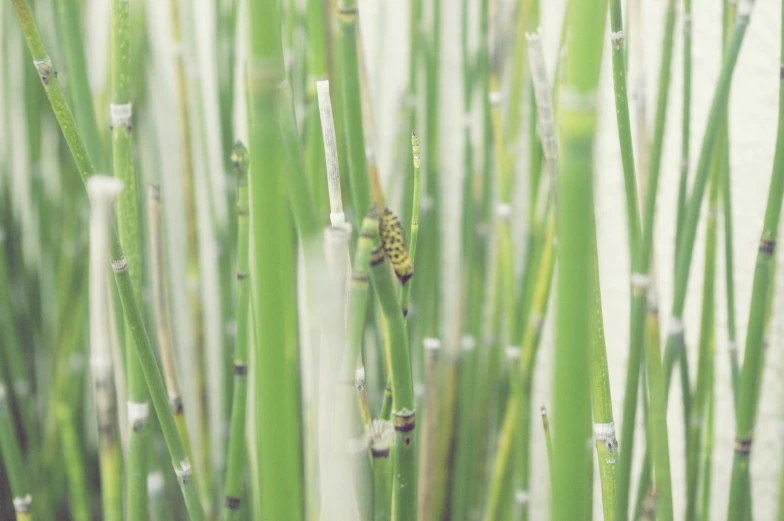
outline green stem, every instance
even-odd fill
[[[14,506],[17,521],[32,521],[32,516],[30,512],[32,500],[28,471],[24,462],[20,445],[16,435],[14,423],[9,405],[5,382],[0,381],[0,450],[5,468],[5,473],[8,479],[13,497]]]
[[[409,255],[412,265],[415,265],[417,243],[419,232],[420,187],[420,164],[419,137],[412,131],[411,141],[414,171],[412,205],[409,251]],[[409,304],[412,283],[410,282],[402,287],[400,300],[402,310],[404,317],[407,316]]]
[[[255,482],[261,484],[258,493],[259,517],[266,519],[286,519],[297,521],[304,519],[303,464],[300,436],[301,412],[296,331],[290,319],[294,313],[294,261],[291,249],[285,245],[291,243],[288,201],[280,196],[287,193],[282,145],[279,110],[291,110],[279,106],[276,89],[285,78],[281,40],[280,14],[278,2],[274,0],[256,0],[249,4],[250,23],[258,30],[251,31],[248,82],[250,106],[251,164],[257,165],[250,180],[250,278],[253,319],[252,327],[257,336],[253,343],[254,353],[256,420],[256,452],[258,459]],[[270,248],[275,248],[278,254],[270,255]]]
[[[415,410],[409,351],[403,316],[398,302],[393,280],[374,229],[374,248],[370,258],[371,275],[383,315],[386,320],[390,338],[390,353],[393,399],[393,422],[395,430],[395,448],[393,456],[393,520],[398,521],[416,519],[417,493]]]
[[[729,499],[728,520],[734,521],[743,519],[749,511],[750,495],[749,463],[765,355],[764,334],[769,296],[772,291],[772,272],[774,261],[774,252],[784,192],[784,103],[779,103],[776,149],[766,210],[754,275],[744,358],[741,374],[736,410],[736,429],[735,450]],[[744,0],[738,7],[734,34],[740,26],[745,28],[753,2]],[[784,76],[780,80],[779,99],[784,101]],[[784,58],[784,30],[782,31],[780,53]],[[784,22],[784,10],[781,18]]]
[[[594,211],[593,194],[593,151],[597,117],[595,101],[599,77],[606,12],[606,1],[596,0],[570,3],[566,14],[571,34],[567,47],[569,56],[559,112],[562,152],[556,221],[559,253],[557,288],[556,338],[554,360],[554,482],[551,513],[554,519],[567,521],[583,519],[592,496],[591,455],[586,449],[585,442],[591,434],[590,379],[590,349],[584,341],[591,337],[595,301],[593,272],[584,268],[592,263],[594,239],[593,234]]]
[[[225,498],[222,519],[226,521],[239,519],[246,454],[245,438],[247,407],[248,379],[247,375],[249,335],[249,270],[248,263],[249,237],[248,172],[249,158],[248,151],[239,140],[234,146],[231,155],[231,163],[238,178],[237,201],[237,263],[236,276],[237,280],[236,335],[234,358],[234,382],[229,441],[226,461]]]

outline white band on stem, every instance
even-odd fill
[[[701,427],[703,424],[703,417],[701,416],[692,416],[689,420],[689,425],[692,426],[697,427]]]
[[[533,327],[538,329],[539,327],[540,329],[543,324],[543,317],[540,315],[535,313],[531,313],[529,316],[529,324]]]
[[[733,353],[737,352],[737,342],[735,341],[730,341],[728,344],[728,350]]]
[[[637,289],[645,289],[649,286],[650,280],[649,276],[647,274],[639,273],[631,273],[631,284],[632,288]]]
[[[29,513],[31,508],[32,498],[31,494],[28,494],[22,497],[14,497],[12,500],[15,512],[20,513]]]
[[[616,32],[612,32],[610,36],[611,42],[612,44],[616,45],[623,41],[624,35],[624,30],[620,30]]]
[[[165,483],[163,473],[160,471],[156,471],[147,475],[147,488],[149,496],[153,496],[161,492],[164,488]]]
[[[463,351],[470,351],[476,348],[476,338],[472,335],[464,335],[460,340],[460,346]]]
[[[149,406],[148,402],[134,403],[136,402],[127,401],[127,415],[129,424],[133,425],[139,422],[147,422],[149,415]]]
[[[364,367],[361,367],[355,370],[355,381],[360,382],[364,382],[365,380],[365,371]]]
[[[517,489],[515,492],[515,503],[518,505],[524,505],[528,504],[530,499],[528,490],[523,489]]]
[[[595,438],[600,441],[614,440],[616,435],[614,422],[607,423],[593,423],[593,429]]]
[[[497,91],[493,91],[489,92],[488,97],[489,103],[492,105],[498,105],[502,102],[503,96],[501,92],[496,90]]]
[[[330,212],[330,222],[332,226],[340,226],[346,223],[345,216],[344,212]]]
[[[462,122],[464,129],[468,129],[472,128],[473,124],[473,118],[471,113],[469,112],[464,112],[462,118]]]
[[[690,13],[688,14],[684,14],[683,19],[683,28],[684,32],[690,32],[692,23],[692,17]]]
[[[126,257],[123,256],[118,259],[111,261],[112,270],[116,273],[121,273],[127,271],[128,265]]]
[[[132,103],[120,104],[111,103],[110,106],[110,117],[112,126],[122,125],[129,129],[131,125],[132,115]]]
[[[497,214],[500,219],[507,220],[511,217],[512,213],[512,206],[508,203],[504,203],[502,202],[497,204],[496,210]]]
[[[441,346],[441,342],[439,338],[431,337],[425,337],[423,340],[423,346],[426,351],[437,351]]]
[[[187,457],[178,463],[173,465],[175,473],[178,479],[187,478],[192,474],[192,469],[189,461]]]
[[[36,69],[41,79],[44,84],[48,84],[49,76],[55,73],[53,64],[51,59],[48,55],[44,59],[40,60],[34,60],[33,62]]]
[[[676,316],[672,316],[670,320],[669,329],[668,331],[670,335],[676,335],[683,334],[684,330],[684,326],[683,322],[681,318]]]
[[[510,361],[514,361],[519,359],[521,354],[521,348],[518,346],[507,346],[505,349],[505,355]]]
[[[563,87],[560,94],[562,106],[574,111],[585,112],[595,110],[596,106],[596,91],[580,92],[576,87],[569,85]]]

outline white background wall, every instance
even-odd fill
[[[755,260],[771,172],[775,141],[778,100],[780,5],[772,0],[759,0],[753,14],[734,77],[730,108],[736,307],[740,350],[744,343]],[[603,305],[616,423],[620,424],[629,334],[629,258],[626,244],[625,209],[622,173],[615,120],[611,72],[607,52],[601,80],[599,141],[597,145],[596,206]],[[396,122],[407,74],[408,8],[406,2],[360,1],[362,27],[366,41],[384,174],[389,175],[393,157]],[[752,457],[754,519],[761,521],[774,519],[782,454],[782,333],[782,298],[777,298]],[[667,327],[672,296],[675,207],[678,187],[682,90],[682,17],[679,12],[671,90],[658,198],[655,261],[663,329]],[[720,227],[718,257],[716,363],[716,418],[713,473],[712,519],[725,519],[733,452],[734,420],[727,349],[723,238]],[[441,120],[444,187],[461,185],[453,180],[462,175],[462,111],[460,73],[460,12],[458,0],[443,0],[443,64]],[[693,0],[692,176],[720,63],[720,0]],[[667,2],[643,2],[645,94],[650,120],[655,103],[664,15]],[[704,220],[699,228],[685,313],[686,334],[693,380],[696,363],[704,251]],[[683,429],[679,384],[675,378],[669,424],[676,520],[683,518],[685,485]],[[547,469],[540,429],[534,428],[534,444],[543,449],[535,455],[531,497],[534,519],[545,519],[548,506]],[[565,0],[543,1],[542,25],[548,61],[552,70]],[[552,334],[549,330],[540,356],[535,402],[551,406],[550,391]],[[459,193],[450,193],[442,225],[449,251],[458,248],[457,213]],[[779,269],[775,288],[780,296],[784,290],[784,269]],[[595,519],[601,519],[600,497],[596,488]],[[524,219],[523,204],[515,205],[515,218]],[[444,277],[453,277],[455,266],[449,266]],[[457,301],[445,294],[445,302]]]

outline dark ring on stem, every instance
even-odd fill
[[[248,278],[249,278],[249,274],[250,273],[237,271],[237,280],[244,280]]]
[[[775,247],[775,240],[770,238],[764,237],[760,240],[759,251],[768,255],[772,255],[774,251]]]
[[[235,363],[234,368],[234,374],[237,376],[246,376],[247,374],[247,365],[243,363],[237,364],[239,363]]]
[[[784,79],[784,64],[782,64],[780,68],[780,78],[783,79]]]
[[[370,265],[373,267],[377,266],[384,262],[385,257],[383,249],[380,245],[371,252]]]
[[[753,440],[752,437],[736,437],[735,442],[735,453],[742,456],[747,456],[750,454]]]
[[[358,6],[352,6],[350,7],[343,7],[338,10],[338,18],[342,21],[352,21],[358,17]]]
[[[245,216],[249,215],[249,210],[246,208],[238,208],[237,211],[237,215],[240,216]]]
[[[356,282],[364,282],[364,283],[368,282],[369,278],[367,273],[361,272],[356,272],[356,270],[352,276],[352,280]]]
[[[179,397],[172,398],[170,401],[170,407],[174,415],[175,414],[181,414],[183,411],[183,405],[181,397],[177,396]]]
[[[241,501],[241,497],[236,497],[226,496],[225,501],[225,507],[230,510],[234,511],[239,509]]]
[[[149,193],[151,198],[157,202],[160,202],[161,199],[160,194],[160,186],[156,184],[153,184],[149,185]]]
[[[371,448],[371,453],[374,459],[388,458],[390,454],[390,452],[389,448],[381,449],[376,450],[376,449]]]
[[[375,236],[374,235],[373,233],[365,231],[363,231],[358,235],[362,238],[373,240]]]
[[[400,432],[407,432],[411,431],[415,429],[415,411],[402,411],[400,412],[394,412],[394,427],[395,431]]]

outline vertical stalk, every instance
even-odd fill
[[[420,161],[419,138],[414,131],[412,132],[411,139],[414,172],[413,183],[412,208],[411,216],[410,235],[409,255],[412,265],[415,265],[416,253],[416,248],[419,232],[420,189]],[[412,284],[410,283],[403,286],[401,290],[401,307],[404,317],[408,314],[410,294]]]
[[[683,32],[683,85],[680,170],[680,177],[677,204],[677,211],[675,236],[676,246],[675,258],[678,259],[679,240],[682,232],[687,191],[690,153],[691,109],[691,92],[692,82],[691,78],[692,50],[692,36],[691,32],[692,26],[692,0],[683,0],[683,7],[684,13],[682,22]]]
[[[248,264],[249,236],[248,177],[249,155],[244,145],[238,141],[234,146],[231,155],[231,163],[237,177],[237,201],[236,208],[238,225],[237,246],[237,267],[236,271],[237,287],[236,321],[237,327],[234,356],[234,379],[232,405],[225,485],[225,498],[222,519],[226,521],[238,519],[242,493],[246,453],[245,444],[245,430],[247,411],[248,378],[247,374],[249,335],[249,271]]]
[[[15,430],[14,423],[9,405],[5,382],[0,381],[0,450],[11,490],[13,498],[13,503],[17,521],[32,521],[31,509],[32,499],[28,471],[24,462],[20,445]]]
[[[357,36],[358,26],[358,8],[356,0],[340,0],[340,6],[338,10],[340,62],[343,114],[347,142],[350,185],[355,216],[363,215],[370,206],[370,188],[363,127],[358,58]]]
[[[556,322],[554,414],[554,486],[551,511],[554,519],[566,521],[583,519],[592,494],[591,455],[584,449],[591,430],[590,397],[590,350],[585,345],[585,339],[591,336],[592,318],[595,302],[593,273],[584,267],[592,263],[594,206],[593,201],[593,145],[597,120],[596,103],[606,11],[606,1],[571,1],[567,8],[567,18],[571,32],[568,49],[565,84],[561,93],[560,111],[562,156],[556,221],[560,262],[558,266],[558,301]]]
[[[393,407],[392,415],[395,432],[395,447],[393,455],[393,490],[392,517],[394,521],[417,519],[417,489],[415,413],[414,395],[407,336],[405,330],[405,324],[398,301],[391,272],[386,264],[382,249],[374,229],[374,248],[370,258],[371,275],[383,315],[386,321],[389,334],[390,356],[390,366],[392,379]]]
[[[286,193],[284,165],[276,89],[285,77],[281,41],[279,4],[274,0],[255,0],[248,5],[251,25],[249,67],[250,128],[251,132],[250,162],[256,166],[249,181],[251,251],[249,256],[253,318],[253,330],[258,333],[254,346],[256,416],[256,451],[259,463],[256,479],[261,485],[259,492],[260,517],[267,519],[287,519],[298,521],[304,520],[303,468],[300,438],[300,415],[298,363],[296,349],[296,334],[290,336],[292,325],[281,319],[281,309],[293,314],[290,306],[294,298],[293,265],[287,200],[279,196]]]
[[[102,518],[108,521],[122,521],[122,491],[120,438],[117,423],[117,408],[111,344],[109,290],[106,266],[109,260],[109,244],[111,229],[112,205],[123,186],[119,180],[106,176],[94,176],[87,184],[92,206],[90,230],[90,277],[89,281],[90,317],[90,362],[93,380],[95,408],[98,430],[98,441],[102,504]]]
[[[550,473],[552,473],[553,461],[553,455],[552,438],[550,430],[549,419],[546,407],[542,406],[540,409],[543,428],[547,453],[548,465]]]
[[[418,519],[424,520],[433,519],[433,508],[432,495],[435,476],[438,471],[435,464],[436,443],[438,432],[438,412],[439,398],[438,394],[439,364],[441,345],[436,339],[426,338],[424,343],[425,355],[424,375],[425,379],[425,421],[420,438],[419,471],[420,475],[418,497],[419,501],[418,508]]]
[[[714,306],[717,238],[717,217],[719,190],[722,174],[722,166],[723,146],[717,146],[714,150],[714,161],[711,175],[708,214],[706,225],[705,264],[704,268],[702,313],[701,317],[697,375],[690,408],[690,416],[687,429],[687,464],[686,521],[695,521],[697,517],[698,496],[697,492],[700,480],[700,466],[701,462],[704,418],[707,414],[714,361],[715,323],[715,304]]]
[[[133,290],[137,302],[141,302],[141,293],[143,284],[139,213],[136,186],[136,180],[131,149],[132,105],[130,98],[130,7],[127,1],[113,0],[111,16],[111,60],[112,92],[110,109],[112,126],[113,168],[115,176],[128,188],[119,195],[117,207],[120,241],[124,249]],[[126,360],[128,395],[127,411],[130,431],[127,465],[126,498],[127,517],[128,521],[141,521],[147,518],[147,454],[149,442],[148,422],[149,414],[148,395],[140,362],[133,347],[126,347]],[[129,336],[127,341],[134,342]]]
[[[638,243],[633,249],[631,284],[632,289],[631,330],[621,441],[620,467],[618,481],[619,485],[616,521],[626,521],[628,517],[629,487],[631,474],[632,452],[640,370],[645,334],[645,316],[650,280],[650,272],[656,199],[669,90],[671,63],[676,13],[674,0],[669,0],[666,17],[659,82],[654,135],[648,167],[641,232],[638,236]],[[655,478],[659,491],[660,511],[666,520],[672,518],[671,493],[668,497],[669,470],[668,453],[653,457]],[[663,411],[657,411],[655,418],[664,421]],[[655,387],[660,382],[651,382],[648,374],[648,384]],[[660,468],[662,464],[668,469]]]
[[[749,492],[750,481],[749,464],[764,361],[764,332],[768,299],[772,288],[771,274],[775,257],[774,252],[784,192],[784,101],[784,75],[780,77],[779,104],[776,150],[766,210],[756,263],[747,331],[744,360],[742,368],[736,410],[736,434],[728,513],[728,521],[742,520],[747,513],[750,501]],[[743,19],[747,21],[753,2],[745,0],[737,6],[736,29]],[[784,28],[781,37],[781,56],[784,61]],[[784,23],[784,10],[781,18]]]

